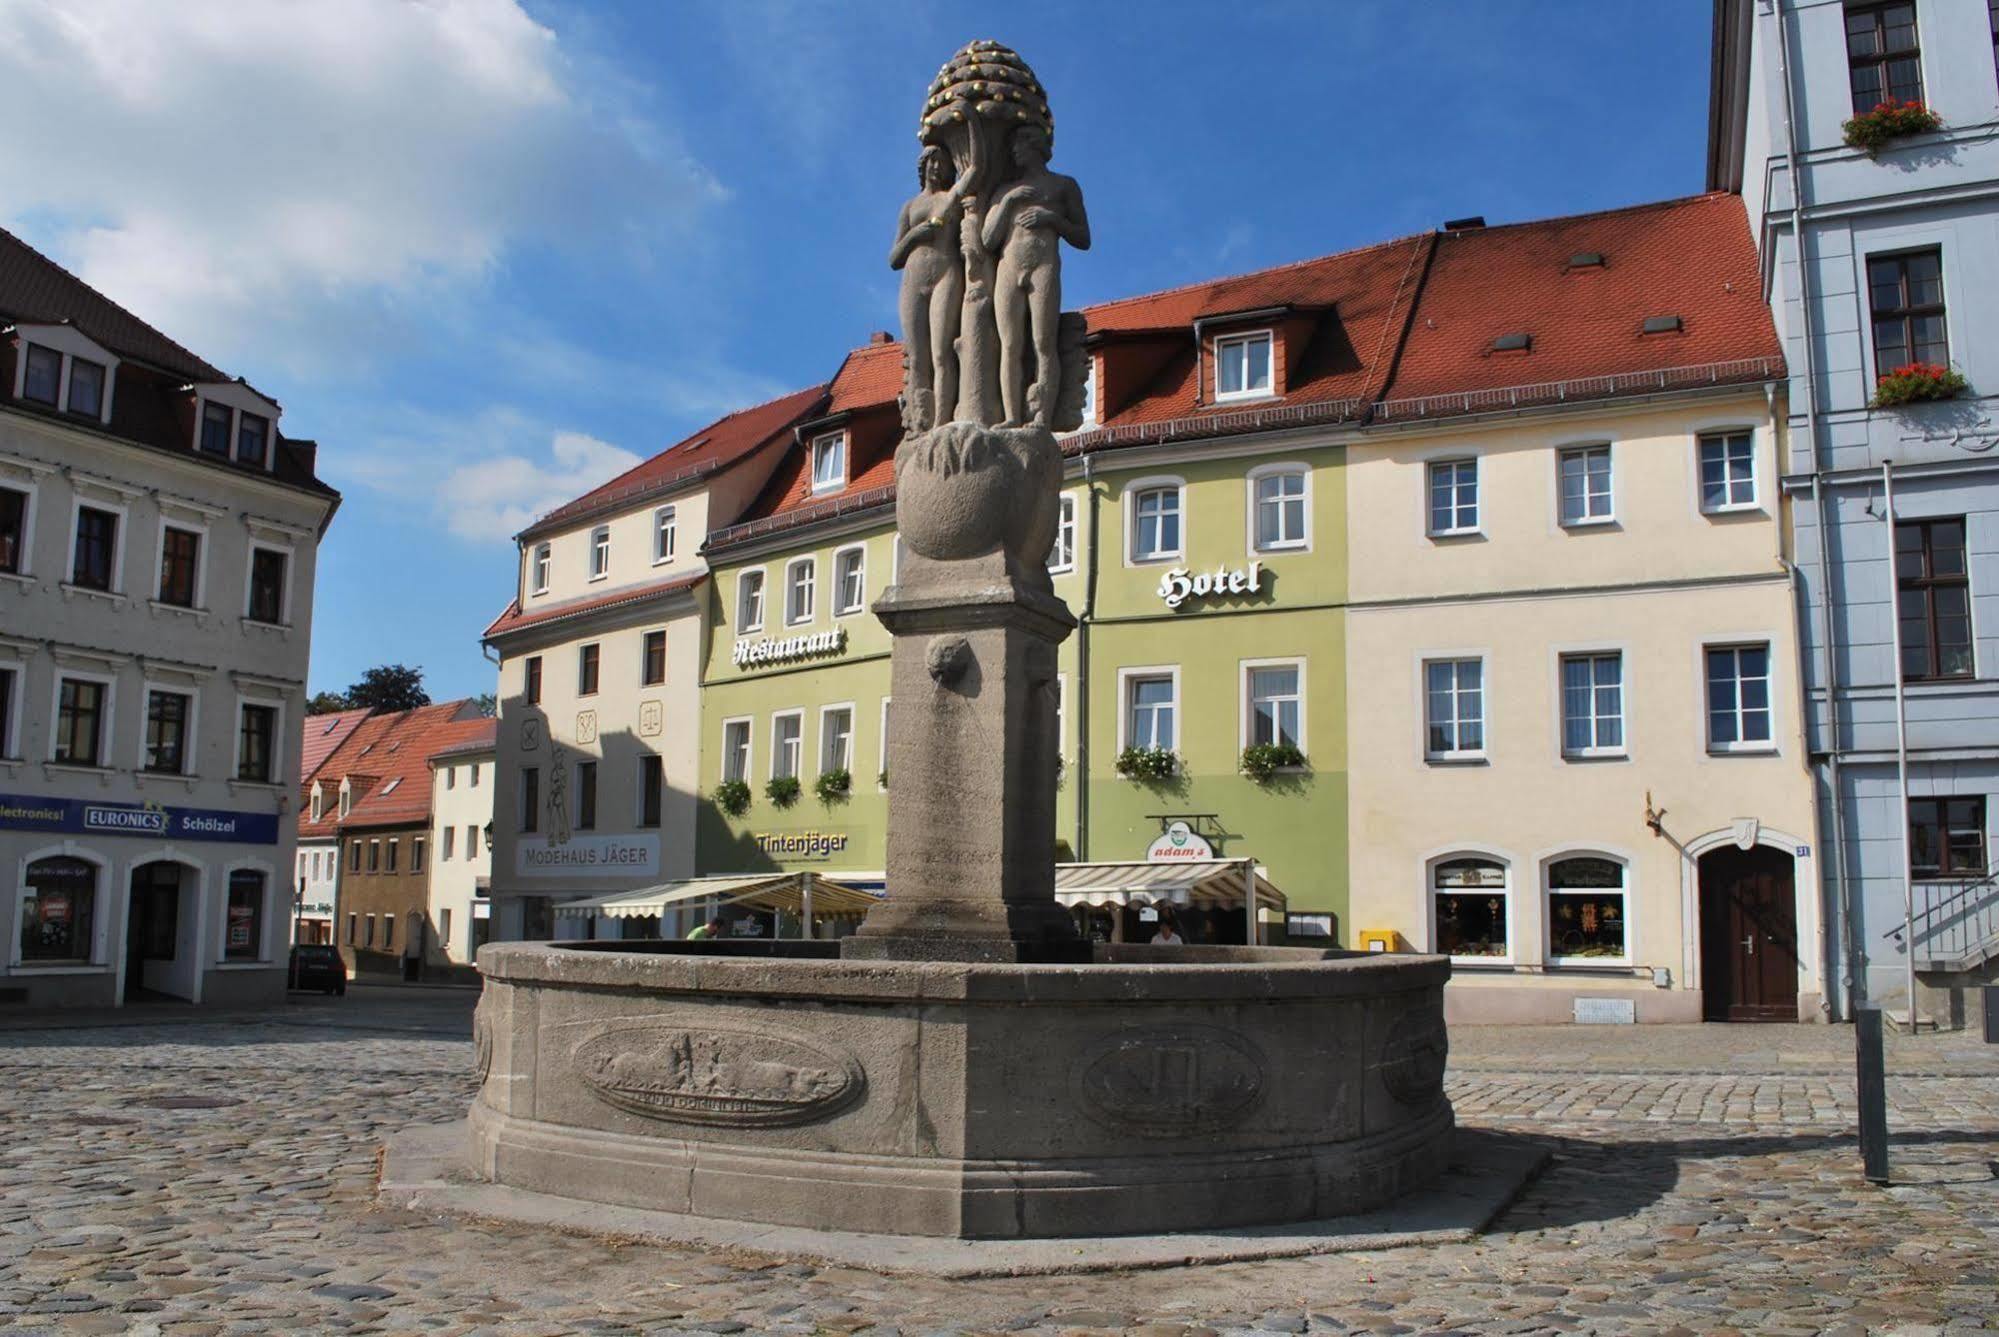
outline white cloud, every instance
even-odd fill
[[[247,3],[243,0],[0,0],[0,81],[35,132],[0,135],[1,210],[97,286],[189,346],[228,367],[248,354],[300,374],[324,373],[343,342],[351,360],[358,332],[383,323],[421,327],[503,267],[510,248],[527,242],[579,251],[646,245],[725,195],[667,128],[635,112],[616,73],[590,65],[510,0],[356,0]]]
[[[451,531],[460,538],[478,541],[510,538],[539,515],[595,487],[640,463],[638,455],[583,433],[561,431],[554,434],[543,459],[515,453],[495,456],[453,470],[445,481],[438,498],[443,517]]]

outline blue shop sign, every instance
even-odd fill
[[[0,793],[0,829],[83,834],[140,836],[189,841],[213,841],[274,846],[278,841],[278,820],[275,814],[169,807],[151,803],[137,805]]]

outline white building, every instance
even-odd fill
[[[299,943],[328,944],[333,942],[339,880],[339,844],[337,826],[325,822],[327,810],[337,803],[337,776],[328,784],[327,763],[360,725],[374,713],[369,707],[306,717],[300,748],[300,797],[297,822],[292,940]]]
[[[430,848],[434,853],[429,875],[428,902],[432,928],[426,974],[474,966],[478,947],[487,940],[490,929],[491,830],[494,813],[495,771],[495,721],[488,720],[483,735],[439,750],[430,756],[432,790]]]
[[[299,755],[317,545],[340,499],[314,475],[316,445],[280,435],[280,406],[155,331],[10,235],[0,230],[0,868],[16,892],[0,905],[0,996],[30,1005],[116,1005],[142,990],[201,1003],[237,1004],[281,997],[292,907],[293,833],[289,810]]]

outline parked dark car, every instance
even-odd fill
[[[291,948],[289,970],[289,988],[300,990],[317,989],[329,994],[345,995],[347,981],[345,968],[337,948],[327,945],[297,945]]]

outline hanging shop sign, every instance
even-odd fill
[[[767,855],[795,860],[824,860],[847,849],[850,837],[845,832],[808,830],[799,832],[753,833],[752,837],[760,852]]]
[[[1162,575],[1156,592],[1168,608],[1178,609],[1189,599],[1219,595],[1257,593],[1261,591],[1262,565],[1261,561],[1251,561],[1246,568],[1230,568],[1220,565],[1211,572],[1191,573],[1187,568],[1171,568]]]
[[[738,667],[755,667],[790,662],[826,654],[845,653],[847,639],[846,628],[838,627],[833,630],[782,638],[765,638],[754,640],[737,640],[732,646],[732,661]]]
[[[272,845],[278,842],[278,822],[275,814],[171,807],[154,804],[125,804],[0,793],[0,829],[119,836],[159,837],[193,841],[214,841]]]
[[[516,841],[516,872],[522,877],[623,877],[653,875],[659,863],[659,838],[651,835],[601,836],[572,835],[560,842],[550,837],[525,837]]]
[[[1194,832],[1186,821],[1175,821],[1170,823],[1164,832],[1147,848],[1146,857],[1147,862],[1171,862],[1212,860],[1215,856],[1211,845],[1205,838]]]

